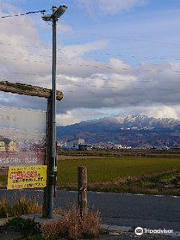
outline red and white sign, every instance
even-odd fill
[[[43,165],[45,160],[46,136],[46,112],[28,109],[3,107],[0,107],[0,166],[16,166],[39,165]]]

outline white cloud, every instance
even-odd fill
[[[82,68],[78,66],[78,62],[74,63],[72,71],[76,77],[69,78],[67,75],[71,74],[68,67],[66,74],[60,76],[66,83],[66,78],[68,84],[61,86],[65,93],[65,101],[61,104],[66,108],[71,109],[79,107],[87,107],[91,108],[102,107],[134,106],[138,105],[149,106],[155,104],[163,104],[177,105],[180,101],[179,89],[178,88],[179,83],[180,63],[161,63],[157,64],[149,63],[143,63],[138,67],[134,67],[124,63],[119,60],[111,59],[105,63],[98,63],[94,62],[94,68],[88,67],[85,73],[79,70]],[[91,61],[86,60],[86,64],[92,64]],[[57,83],[61,84],[61,78]]]
[[[119,12],[123,10],[128,10],[138,5],[145,3],[145,1],[143,0],[125,0],[127,1],[121,0],[110,0],[112,1],[106,0],[99,0],[99,5],[102,10],[106,13],[111,13],[111,14]]]
[[[105,61],[91,59],[87,57],[89,52],[107,47],[109,43],[105,40],[102,40],[83,44],[69,45],[60,44],[58,53],[57,80],[58,89],[63,90],[65,97],[63,101],[58,106],[58,122],[63,125],[73,123],[90,118],[103,116],[118,113],[123,114],[144,113],[148,115],[159,117],[169,117],[180,118],[180,112],[178,109],[180,100],[179,87],[180,65],[178,61],[174,62],[160,63],[143,62],[138,66],[131,65],[117,58],[111,58]],[[50,87],[51,79],[51,48],[48,44],[44,49],[37,26],[31,18],[27,17],[25,18],[17,18],[16,23],[11,19],[4,21],[0,21],[1,32],[0,47],[0,66],[1,78],[12,81],[21,82]],[[20,102],[22,98],[13,96],[7,100],[1,93],[1,103],[6,104],[18,104],[25,106],[30,104],[29,98],[25,98]],[[0,4],[0,14],[4,14],[5,10],[11,13],[19,12],[20,10],[8,4],[4,5]],[[34,97],[31,101],[33,106],[42,106]],[[61,30],[68,31],[68,26],[64,25],[60,25]],[[105,110],[101,111],[102,107]]]
[[[141,114],[146,115],[150,117],[159,118],[169,118],[180,119],[180,105],[172,106],[165,105],[161,104],[157,104],[153,106],[141,106],[129,107],[122,109],[118,109],[115,111],[119,110],[119,115],[125,116],[128,115],[132,115]]]
[[[66,113],[62,114],[58,114],[57,117],[57,121],[58,125],[63,126],[64,126],[76,123],[81,121],[82,119],[79,115],[79,114],[74,113],[71,111],[67,111]]]
[[[117,58],[111,58],[107,61],[97,61],[89,58],[84,58],[84,54],[107,46],[107,42],[104,40],[83,44],[67,46],[60,46],[60,50],[58,54],[59,61],[58,68],[58,79],[57,77],[58,88],[63,90],[65,94],[65,99],[60,105],[59,110],[65,111],[61,117],[69,122],[73,122],[83,118],[78,115],[74,115],[73,109],[82,108],[92,109],[103,108],[116,108],[120,107],[128,109],[130,107],[141,106],[141,109],[158,104],[175,106],[179,104],[180,100],[179,90],[179,83],[180,65],[178,62],[160,63],[155,63],[144,62],[137,67],[132,66]],[[8,77],[7,80],[20,81],[43,86],[50,87],[51,77],[51,49],[47,44],[47,49],[41,47],[42,42],[39,37],[38,31],[31,19],[26,18],[25,27],[11,26],[11,23],[2,24],[1,29],[0,51],[7,54],[0,56],[0,62],[1,76]],[[167,109],[169,112],[168,114],[177,117],[176,113],[165,108],[163,112],[158,112],[159,116],[165,116]],[[31,37],[30,39],[27,30],[28,28]],[[12,32],[11,38],[8,37],[10,32]],[[17,76],[12,74],[12,72],[17,73]],[[24,22],[18,22],[23,25]]]
[[[146,114],[153,117],[158,118],[171,118],[178,119],[180,116],[180,111],[177,111],[175,108],[167,106],[160,106],[156,107],[152,107],[144,112],[146,113]]]
[[[86,8],[90,15],[94,15],[98,13],[100,9],[100,11],[105,14],[115,14],[124,10],[126,11],[136,6],[141,6],[148,2],[146,1],[148,0],[84,0],[78,0],[80,4]]]
[[[89,109],[81,108],[67,111],[67,112],[60,114],[58,114],[57,119],[58,125],[63,126],[74,124],[86,120],[97,119],[107,117],[115,117],[119,116],[124,117],[130,115],[146,115],[150,117],[159,118],[169,118],[180,119],[180,105],[171,107],[160,104],[159,105],[153,106],[144,107],[140,106],[121,108],[101,108]]]
[[[62,48],[62,52],[64,52],[64,54],[67,58],[82,57],[84,54],[94,50],[102,49],[107,46],[108,42],[105,40],[98,40],[100,41],[96,41],[88,43],[72,45],[65,46]]]
[[[72,27],[66,24],[58,23],[57,28],[58,35],[59,33],[60,35],[63,31],[64,34],[64,32],[69,33],[73,31]]]
[[[57,115],[57,121],[58,125],[63,126],[64,126],[77,123],[78,122],[84,121],[88,119],[89,120],[96,118],[104,117],[107,116],[108,111],[106,110],[108,109],[89,109],[82,108],[78,109],[75,109],[68,111],[64,113],[61,113]]]

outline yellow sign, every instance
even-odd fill
[[[46,187],[47,175],[47,166],[45,165],[38,165],[34,166],[27,166],[21,167],[23,166],[15,167],[9,167],[8,178],[8,182],[7,189],[15,189],[34,188],[42,188]]]

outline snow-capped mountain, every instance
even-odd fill
[[[62,127],[58,127],[58,139],[80,138],[84,138],[88,143],[113,141],[111,142],[137,147],[143,144],[151,147],[156,146],[165,145],[175,147],[180,147],[180,121],[172,118],[156,118],[150,117],[143,115],[133,115],[124,117],[120,116],[114,117],[109,117],[87,121],[82,122],[68,126]]]
[[[118,124],[119,126],[126,127],[173,127],[180,124],[180,120],[176,120],[172,118],[157,118],[149,117],[145,115],[129,115],[125,117],[117,116],[119,117],[109,117],[92,120],[79,123],[79,125],[83,125],[102,124]],[[76,125],[78,124],[73,124]]]

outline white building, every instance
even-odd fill
[[[85,143],[85,140],[83,139],[75,139],[67,141],[67,148],[70,149],[75,150],[79,150],[79,146],[82,145],[86,144]]]

